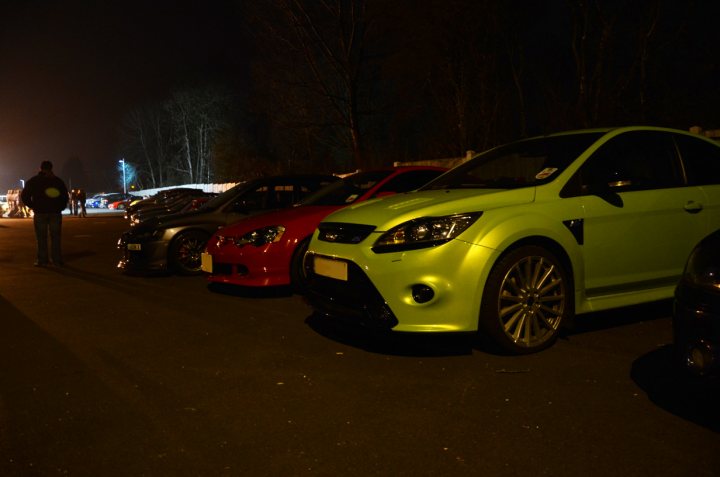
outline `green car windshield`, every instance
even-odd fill
[[[540,185],[552,181],[580,155],[605,133],[593,132],[534,138],[497,147],[479,155],[467,162],[458,166],[424,186],[420,190],[459,189],[471,188],[488,189],[512,189]]]
[[[314,205],[331,206],[346,205],[352,203],[381,181],[394,172],[391,170],[377,170],[379,171],[358,172],[346,177],[339,181],[334,182],[311,195],[296,205]]]

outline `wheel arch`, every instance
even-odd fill
[[[561,272],[566,278],[566,288],[564,294],[565,307],[562,314],[564,317],[559,324],[560,328],[571,326],[575,314],[576,302],[574,271],[571,258],[563,246],[557,241],[545,236],[537,235],[532,235],[517,240],[509,244],[502,252],[498,254],[488,270],[489,275],[483,286],[481,293],[482,298],[478,312],[478,332],[487,333],[499,347],[514,354],[521,354],[538,351],[552,345],[557,338],[557,335],[540,343],[537,347],[524,349],[520,346],[506,343],[507,339],[497,327],[497,317],[492,320],[492,299],[486,303],[487,298],[497,297],[500,290],[495,284],[499,283],[493,277],[507,268],[498,269],[498,267],[507,267],[507,262],[515,252],[527,247],[544,250],[559,261]],[[533,255],[522,250],[522,254],[516,254],[510,263],[514,263],[518,257]]]
[[[488,268],[488,273],[507,255],[517,249],[526,246],[539,246],[548,250],[559,260],[564,268],[569,280],[570,293],[573,299],[568,302],[572,308],[572,315],[573,317],[578,305],[577,275],[582,272],[577,270],[568,250],[558,241],[550,237],[541,235],[532,235],[520,238],[508,244],[496,258],[492,265]],[[480,292],[482,297],[486,283]]]
[[[291,284],[297,293],[302,293],[304,289],[303,280],[304,282],[304,257],[314,233],[314,232],[297,240],[296,244],[291,254],[289,263],[288,264],[288,270]],[[296,270],[296,265],[299,267]],[[302,249],[304,245],[305,250]]]
[[[173,270],[173,269],[177,272],[183,274],[189,274],[190,272],[186,270],[185,271],[181,265],[179,265],[176,259],[173,255],[177,250],[179,240],[184,236],[188,234],[203,234],[205,241],[209,240],[212,236],[212,234],[202,228],[196,227],[186,227],[175,231],[171,239],[169,240],[167,248],[167,265],[168,269]],[[191,273],[193,274],[199,273],[195,271]]]
[[[172,227],[168,228],[166,233],[171,232],[172,236],[168,242],[168,249],[170,249],[174,243],[178,240],[178,238],[184,234],[193,232],[197,232],[201,233],[205,235],[209,238],[214,234],[205,228],[195,225],[187,225],[189,226]]]
[[[495,261],[496,264],[509,253],[521,247],[532,245],[543,247],[552,253],[558,258],[568,274],[574,289],[575,273],[573,263],[566,249],[557,241],[547,236],[533,235],[515,241],[505,248],[499,255]]]

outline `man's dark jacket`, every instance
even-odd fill
[[[21,198],[24,204],[29,207],[36,213],[60,213],[67,207],[68,199],[68,191],[63,181],[51,172],[42,171],[28,180],[21,194]]]

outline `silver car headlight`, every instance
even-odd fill
[[[440,217],[425,217],[414,219],[394,227],[383,234],[374,244],[372,250],[376,253],[384,253],[433,247],[443,244],[455,238],[468,228],[481,216],[483,212],[473,212]]]
[[[278,242],[282,237],[286,228],[277,224],[277,226],[269,226],[254,230],[241,236],[233,236],[218,234],[217,239],[217,245],[232,244],[238,247],[242,247],[249,244],[258,247],[271,243]]]

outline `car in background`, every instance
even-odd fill
[[[121,193],[109,193],[101,196],[100,201],[99,208],[109,208],[110,203],[118,203],[118,202],[130,200],[134,198],[131,194]]]
[[[201,197],[204,193],[202,189],[194,188],[177,187],[161,191],[150,197],[135,201],[128,205],[125,210],[125,218],[129,220],[131,225],[135,225],[143,220],[145,216],[158,215],[154,213],[159,210],[164,212],[168,205],[173,202],[184,197]]]
[[[126,199],[123,199],[108,203],[106,207],[110,210],[122,210],[126,209],[126,208],[133,199],[134,198],[130,198]]]
[[[203,206],[207,202],[214,197],[218,195],[217,193],[208,193],[206,195],[192,199],[188,206],[182,210],[183,212],[196,210]]]
[[[676,288],[675,293],[673,319],[673,334],[675,354],[682,369],[695,376],[705,376],[718,375],[720,371],[720,230],[706,238],[695,247],[686,264],[683,275]]]
[[[649,127],[623,127],[567,132],[518,141],[481,153],[413,193],[350,206],[328,216],[320,223],[306,255],[307,300],[318,314],[347,319],[383,330],[421,333],[482,332],[505,352],[521,354],[542,350],[556,341],[562,325],[578,314],[671,298],[688,256],[696,245],[720,227],[720,145],[707,138],[679,130]]]
[[[9,210],[9,206],[8,202],[7,195],[3,194],[1,195],[0,196],[0,217],[4,216]]]
[[[99,193],[87,198],[86,203],[86,208],[109,208],[109,204],[134,198],[132,195],[123,193]]]
[[[132,212],[129,213],[131,226],[135,226],[141,223],[157,217],[185,212],[192,209],[195,200],[209,198],[218,194],[204,192],[201,190],[193,190],[170,196],[166,198],[156,205],[137,208]]]
[[[88,208],[99,208],[101,207],[101,203],[103,198],[106,194],[102,193],[100,194],[96,194],[88,198],[87,197],[86,206]]]
[[[193,211],[156,217],[139,223],[123,233],[118,242],[122,255],[118,267],[127,272],[174,272],[186,275],[201,274],[200,256],[210,236],[220,227],[257,213],[291,206],[310,194],[340,179],[336,176],[324,174],[298,174],[259,178],[241,183],[209,200]]]
[[[445,172],[446,168],[430,166],[405,166],[360,172],[350,175],[309,197],[294,207],[262,214],[241,220],[217,231],[208,242],[206,251],[203,255],[203,270],[207,273],[209,282],[252,287],[294,285],[296,291],[302,292],[303,274],[302,260],[313,232],[322,219],[332,212],[353,204],[414,190]]]

